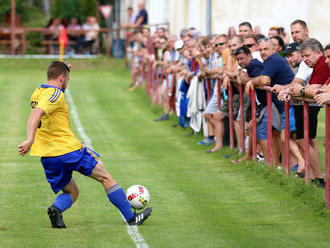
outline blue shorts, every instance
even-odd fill
[[[267,109],[259,122],[257,126],[257,139],[260,140],[267,140],[267,111],[268,113]],[[274,128],[280,132],[281,131],[285,128],[285,112],[283,111],[284,112],[277,117],[274,117],[274,115],[272,112],[272,124],[273,128]],[[295,124],[294,109],[293,107],[290,107],[289,112],[290,121],[289,125],[290,129],[290,132],[295,132],[296,130]],[[280,121],[278,126],[276,129],[274,126],[273,118],[277,118],[279,122]]]
[[[289,132],[292,133],[290,132],[294,132],[296,131],[295,116],[294,111],[294,107],[292,106],[290,106],[289,111]],[[284,112],[280,115],[282,116],[281,129],[282,131],[285,127],[285,112],[283,111]]]
[[[96,158],[100,156],[88,148],[84,147],[82,149],[71,152],[60,156],[52,157],[42,157],[41,160],[42,165],[43,165],[47,180],[55,194],[62,190],[70,181],[72,177],[72,172],[77,171],[86,176],[90,176],[93,170],[97,163],[98,163]]]
[[[262,119],[258,122],[256,130],[257,138],[259,140],[267,140],[267,109],[261,118]]]

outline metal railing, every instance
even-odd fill
[[[161,83],[159,79],[159,71],[161,71],[161,78],[163,78],[163,68],[159,69],[158,67],[153,68],[152,62],[140,61],[139,71],[138,73],[143,80],[142,85],[145,89],[147,94],[151,97],[152,91],[155,92]],[[316,103],[313,99],[302,97],[293,97],[296,100],[303,101],[304,117],[304,148],[305,170],[305,177],[304,177],[306,185],[310,185],[310,167],[309,138],[309,103]],[[325,128],[325,192],[326,208],[330,208],[330,105],[326,105],[325,110],[326,115]],[[257,87],[257,88],[266,91],[267,97],[267,164],[272,167],[272,119],[271,115],[272,101],[272,91],[270,86]],[[290,172],[289,166],[290,154],[289,144],[290,140],[290,130],[289,126],[290,120],[289,110],[290,104],[289,102],[284,102],[285,124],[285,136],[283,158],[282,163],[284,163],[285,174],[288,176]],[[257,160],[257,136],[256,131],[257,127],[256,108],[255,89],[249,91],[249,96],[251,101],[252,123],[252,159]],[[228,89],[229,117],[229,122],[230,148],[234,149],[233,106],[233,86],[231,82]],[[244,111],[241,110],[240,120],[241,130],[242,128],[241,137],[242,141],[245,141],[245,126]],[[244,85],[238,85],[240,106],[242,110],[244,109]],[[206,96],[207,102],[211,99],[211,91],[210,78],[207,78],[205,83],[206,91]],[[172,89],[176,84],[175,74],[174,73],[171,91],[171,96],[168,100],[172,102],[176,91]],[[218,89],[213,89],[218,91],[218,108],[221,104],[220,83],[218,83]],[[245,147],[244,142],[241,143],[241,150],[244,151]],[[168,74],[166,82],[168,85]],[[175,111],[172,104],[171,109]]]

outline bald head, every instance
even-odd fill
[[[260,54],[263,60],[265,61],[267,58],[275,53],[276,53],[275,48],[273,42],[269,39],[265,38],[267,39],[263,39],[258,42],[259,44],[259,48]]]
[[[139,10],[144,9],[145,5],[144,1],[139,1],[138,4],[138,8],[141,9]]]

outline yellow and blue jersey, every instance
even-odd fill
[[[70,127],[69,110],[65,99],[64,92],[60,89],[54,86],[42,84],[39,88],[35,89],[31,97],[31,109],[40,108],[46,113],[41,119],[40,124],[36,132],[35,139],[31,149],[30,156],[53,157],[63,155],[82,148],[82,144],[76,137]]]

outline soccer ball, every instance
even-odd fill
[[[150,196],[148,191],[144,186],[140,185],[133,185],[127,189],[127,194],[126,192],[127,199],[129,202],[132,208],[137,209],[141,209],[145,208],[148,204],[150,200]]]

